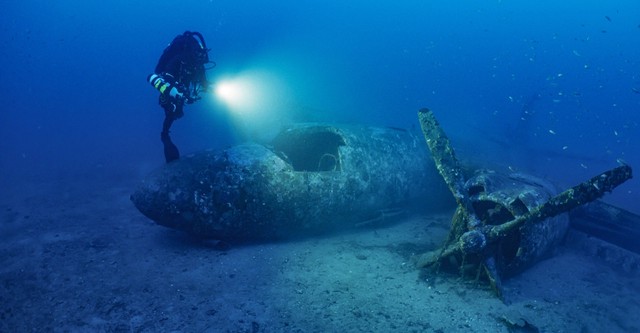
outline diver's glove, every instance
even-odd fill
[[[192,104],[197,101],[201,99],[201,97],[199,96],[189,97],[191,96],[185,96],[185,102],[188,104]]]
[[[202,83],[200,85],[200,92],[208,92],[212,85],[212,83],[205,79],[204,79]]]

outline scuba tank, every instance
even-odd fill
[[[147,77],[147,81],[153,86],[162,94],[168,97],[178,100],[184,100],[185,98],[184,94],[177,88],[176,83],[172,83],[168,81],[162,76],[154,73],[155,74],[151,74]]]

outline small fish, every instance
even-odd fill
[[[605,19],[610,22],[612,21],[610,17],[609,16],[605,16]]]
[[[634,88],[632,87],[631,89],[634,93],[639,94],[640,94],[640,90],[636,88]]]
[[[557,133],[553,130],[551,129],[550,128],[549,133],[554,135]]]

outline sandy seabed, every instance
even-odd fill
[[[0,198],[0,332],[640,332],[640,275],[636,255],[573,232],[555,256],[538,264],[524,273],[504,282],[510,304],[504,304],[481,282],[463,281],[455,275],[417,270],[411,262],[412,254],[439,246],[447,234],[451,212],[435,215],[409,217],[391,226],[353,231],[287,242],[222,247],[214,241],[198,241],[182,233],[158,226],[140,214],[128,199],[138,179],[124,178],[116,179],[60,181],[6,186]]]

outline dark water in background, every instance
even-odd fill
[[[280,83],[256,120],[236,117],[211,96],[186,109],[186,116],[174,124],[173,137],[183,154],[206,148],[219,148],[272,131],[280,123],[290,121],[331,121],[365,123],[409,128],[418,126],[416,112],[420,107],[432,108],[455,143],[460,157],[476,164],[488,164],[532,172],[567,187],[617,165],[618,158],[640,169],[640,16],[640,7],[635,0],[599,2],[567,1],[290,1],[269,2],[263,1],[58,1],[28,0],[4,5],[0,28],[0,94],[4,108],[0,114],[0,169],[3,181],[16,182],[77,174],[105,176],[134,170],[142,175],[164,162],[159,135],[163,114],[157,103],[157,94],[145,80],[155,65],[162,50],[175,35],[189,29],[203,32],[217,67],[208,74],[211,81],[242,72],[268,73]],[[607,199],[638,214],[639,183],[632,179]]]

